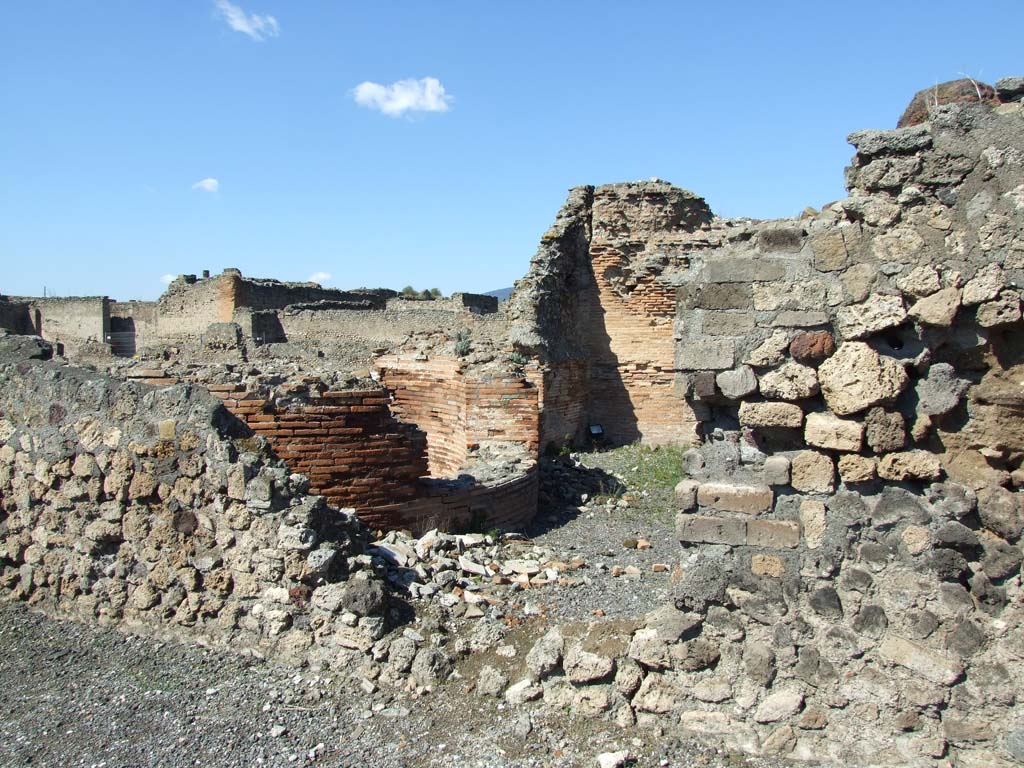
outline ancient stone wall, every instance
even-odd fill
[[[92,349],[106,344],[110,326],[109,301],[106,297],[70,297],[66,298],[34,298],[22,300],[29,305],[29,314],[33,332],[54,343],[62,354],[74,355],[87,349]]]
[[[16,334],[30,334],[35,333],[35,326],[29,302],[25,300],[10,299],[9,297],[0,296],[0,327]]]
[[[129,627],[149,634],[186,636],[238,651],[251,649],[281,660],[344,668],[384,632],[384,589],[361,561],[366,534],[354,514],[325,507],[322,498],[303,496],[307,481],[265,455],[251,439],[241,439],[242,426],[203,390],[185,384],[156,389],[37,359],[50,352],[14,336],[0,342],[0,586],[38,608]]]

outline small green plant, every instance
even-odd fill
[[[471,351],[470,332],[466,329],[461,329],[456,332],[454,350],[456,355],[460,357],[465,357]]]
[[[415,288],[411,285],[407,285],[401,290],[401,294],[403,298],[408,298],[413,299],[417,297],[417,292]]]
[[[526,365],[529,361],[527,357],[518,352],[514,351],[508,355],[508,361],[512,364],[516,366],[522,366]]]
[[[443,295],[439,288],[435,288],[429,289],[430,296],[434,299],[442,299]]]

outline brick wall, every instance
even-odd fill
[[[415,498],[418,494],[417,479],[427,474],[422,433],[396,421],[389,412],[387,393],[382,390],[354,390],[324,393],[323,405],[307,405],[276,409],[265,399],[239,385],[209,385],[210,391],[222,399],[227,408],[246,423],[255,433],[265,437],[278,457],[285,461],[292,470],[308,475],[313,492],[326,496],[333,505],[364,510]]]

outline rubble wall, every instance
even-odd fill
[[[322,498],[304,496],[306,481],[260,451],[252,441],[233,437],[243,427],[202,389],[185,385],[156,389],[37,359],[39,348],[10,336],[0,344],[0,583],[7,593],[39,609],[127,627],[157,636],[185,636],[235,650],[250,650],[286,661],[344,668],[384,632],[384,589],[361,563],[365,531],[353,514],[325,507]]]
[[[69,298],[36,298],[28,300],[35,333],[61,347],[65,354],[73,355],[88,346],[105,344],[110,322],[109,301],[106,297],[73,297]]]

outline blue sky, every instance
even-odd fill
[[[481,291],[508,286],[525,272],[538,241],[573,185],[661,177],[704,196],[718,215],[784,216],[843,197],[842,170],[853,154],[844,136],[856,129],[892,127],[914,91],[965,74],[987,81],[1024,73],[1020,34],[1024,21],[1022,0],[863,2],[548,2],[211,0],[14,0],[4,4],[0,53],[0,292],[7,294],[109,295],[119,299],[156,297],[164,275],[236,266],[246,274],[300,281],[323,272],[325,285]]]

